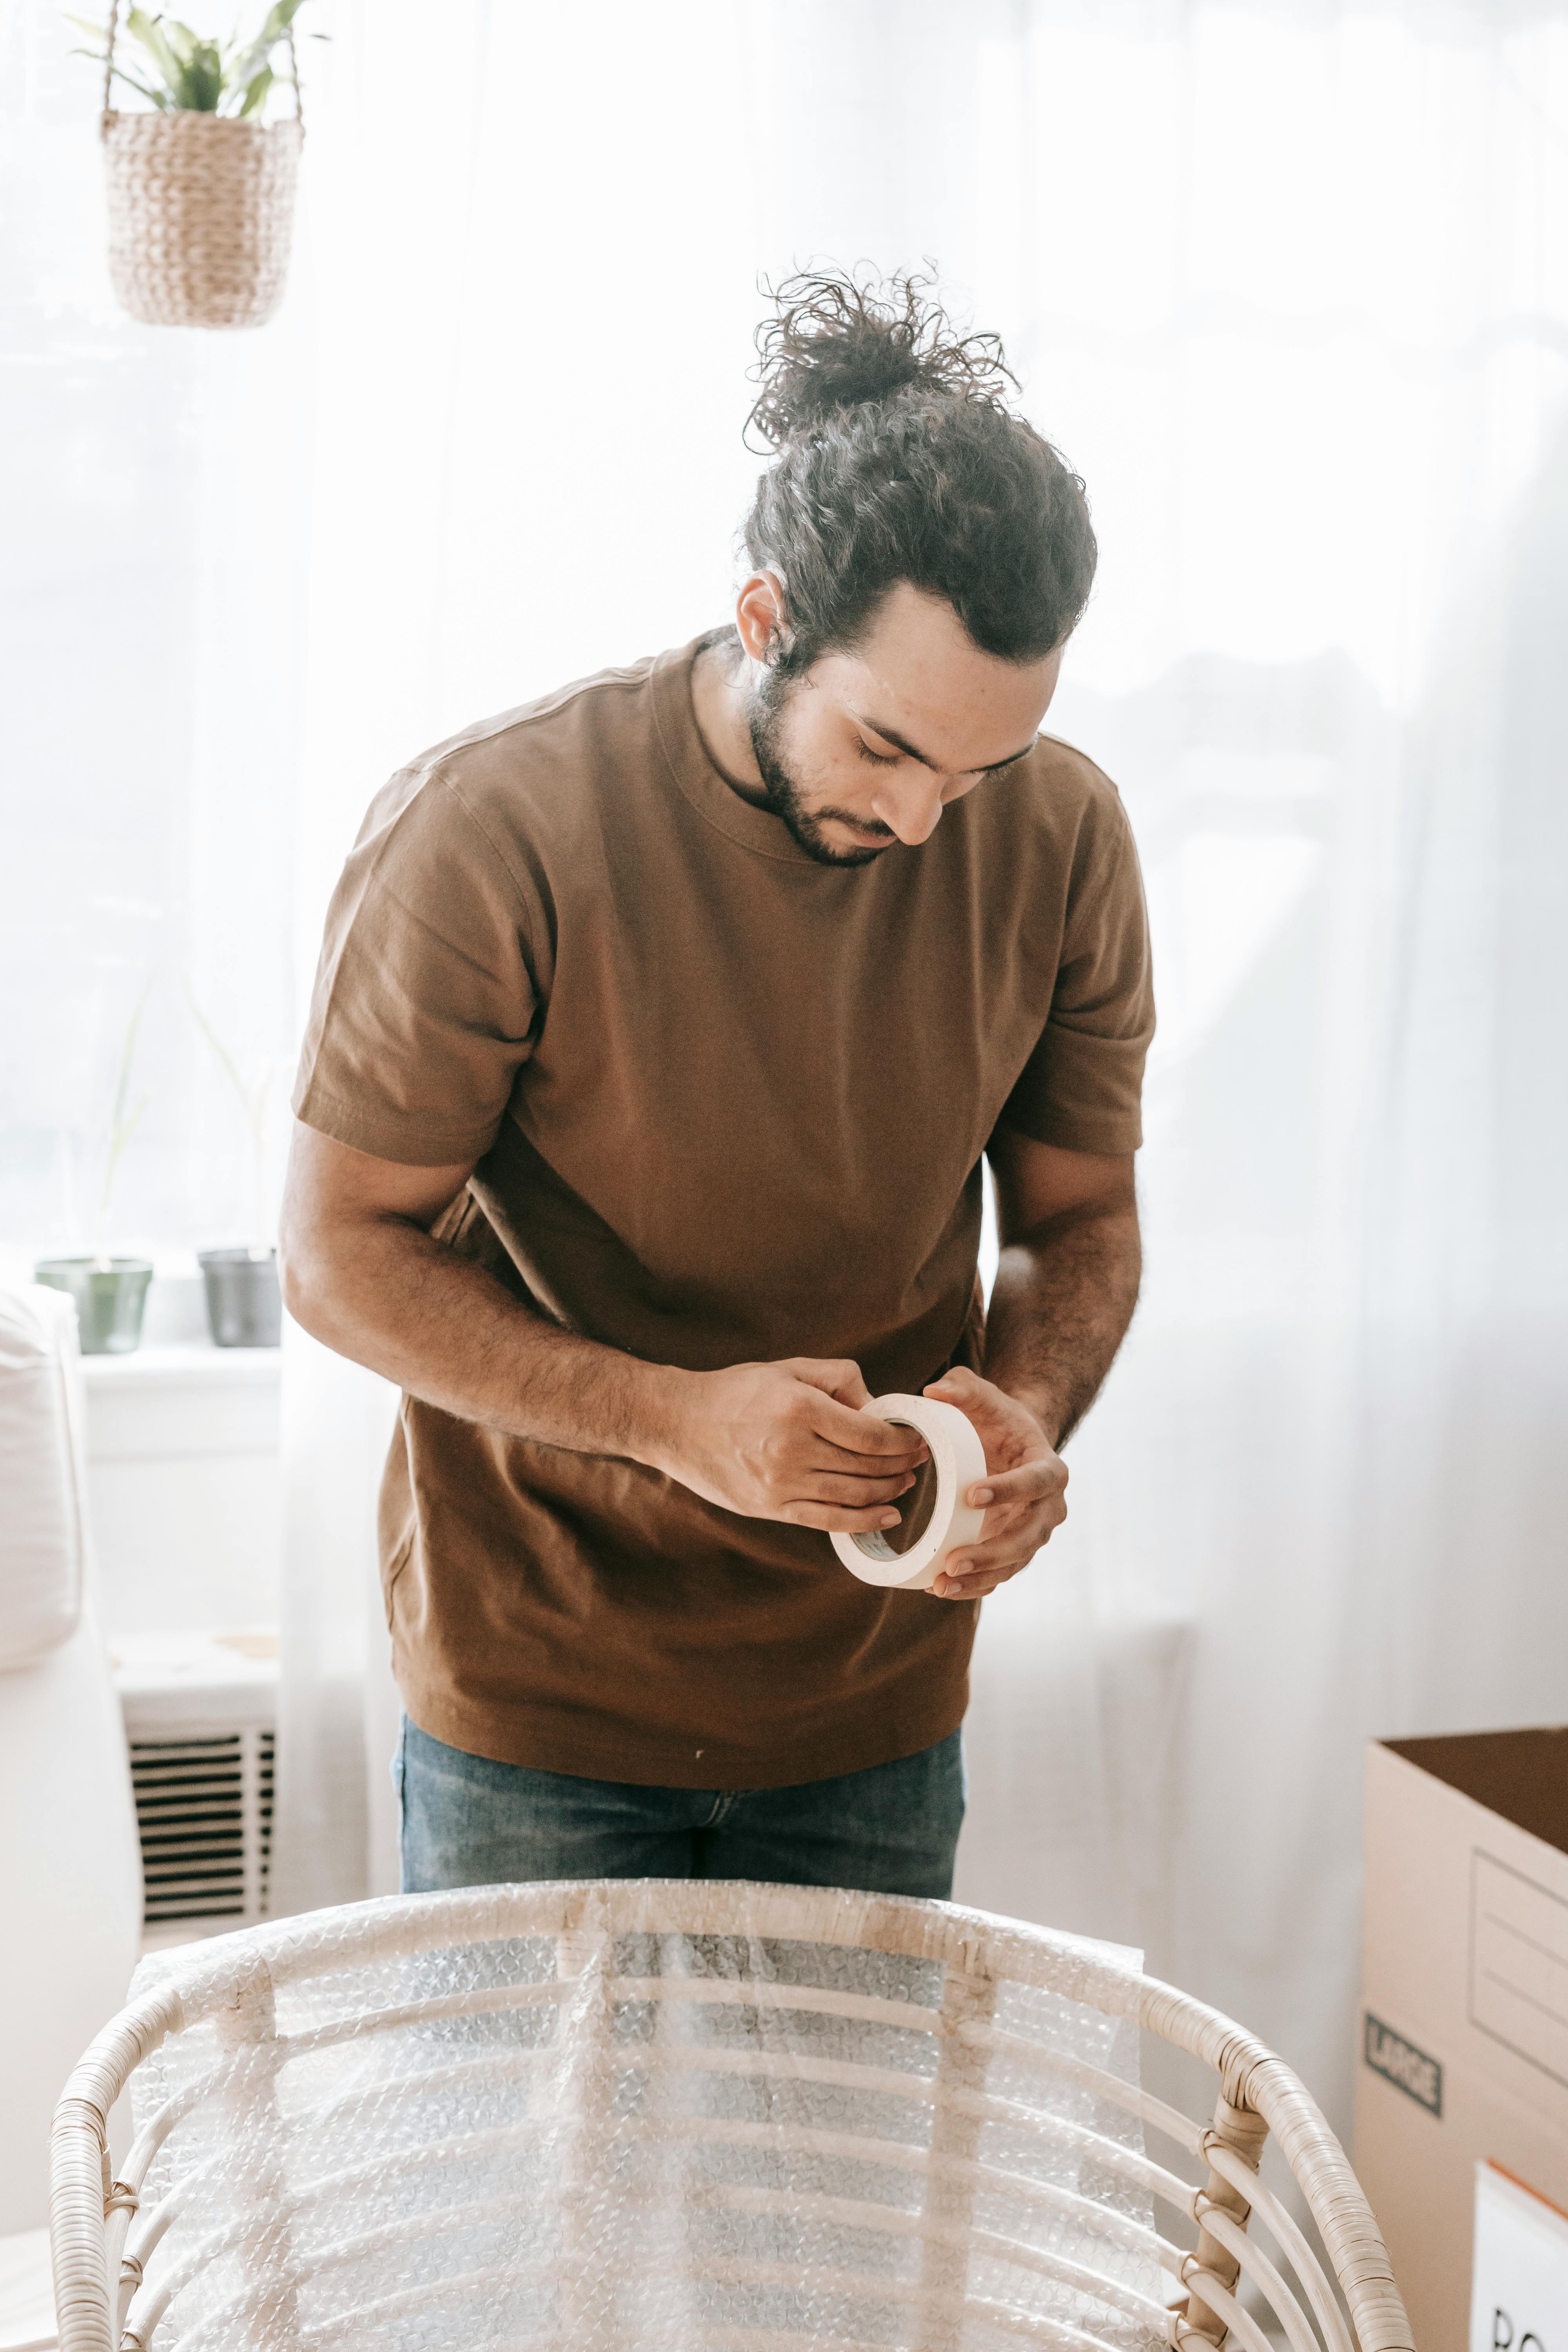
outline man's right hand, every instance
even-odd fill
[[[928,1449],[916,1431],[880,1421],[862,1409],[870,1400],[858,1366],[849,1360],[795,1359],[774,1363],[748,1363],[709,1373],[684,1374],[677,1392],[668,1441],[655,1456],[658,1467],[701,1497],[738,1514],[829,1531],[867,1533],[898,1524],[897,1500],[909,1491]]]
[[[286,1303],[294,1318],[323,1342],[455,1416],[551,1445],[626,1457],[664,1472],[705,1499],[741,1515],[832,1531],[871,1532],[898,1523],[897,1500],[909,1490],[927,1448],[917,1433],[864,1412],[869,1393],[853,1361],[799,1359],[696,1372],[643,1360],[554,1326],[520,1301],[482,1267],[432,1240],[428,1229],[468,1181],[468,1164],[432,1168],[385,1162],[297,1125],[283,1215],[281,1262]]]

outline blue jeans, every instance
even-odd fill
[[[579,1778],[488,1760],[443,1744],[405,1719],[392,1771],[401,1807],[401,1875],[404,1893],[525,1881],[637,1877],[741,1879],[948,1898],[965,1801],[960,1732],[906,1759],[795,1787],[739,1790],[672,1789]]]

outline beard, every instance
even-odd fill
[[[748,716],[752,751],[763,780],[768,809],[781,819],[800,847],[816,862],[829,866],[850,868],[866,866],[883,855],[882,847],[837,848],[827,840],[823,826],[833,820],[885,837],[889,845],[898,837],[877,819],[865,820],[846,810],[831,807],[808,809],[804,788],[787,766],[782,748],[783,717],[792,697],[791,684],[773,669],[765,670],[752,692]]]

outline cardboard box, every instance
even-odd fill
[[[1491,2164],[1550,2204],[1568,2208],[1568,1727],[1426,1738],[1373,1745],[1367,1769],[1363,1950],[1353,2163],[1383,2231],[1420,2352],[1469,2352],[1477,2164]],[[1542,2352],[1568,2352],[1568,2305]]]
[[[1557,2352],[1568,2342],[1568,2217],[1490,2163],[1477,2168],[1469,2352]]]

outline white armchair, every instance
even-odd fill
[[[40,2230],[47,2217],[48,2120],[60,2087],[82,2045],[121,2004],[139,1949],[142,1902],[140,1859],[124,1735],[108,1659],[95,1620],[82,1450],[83,1401],[74,1307],[57,1291],[29,1288],[0,1294],[0,2009],[11,2024],[0,2069],[0,2209],[11,2231]]]

